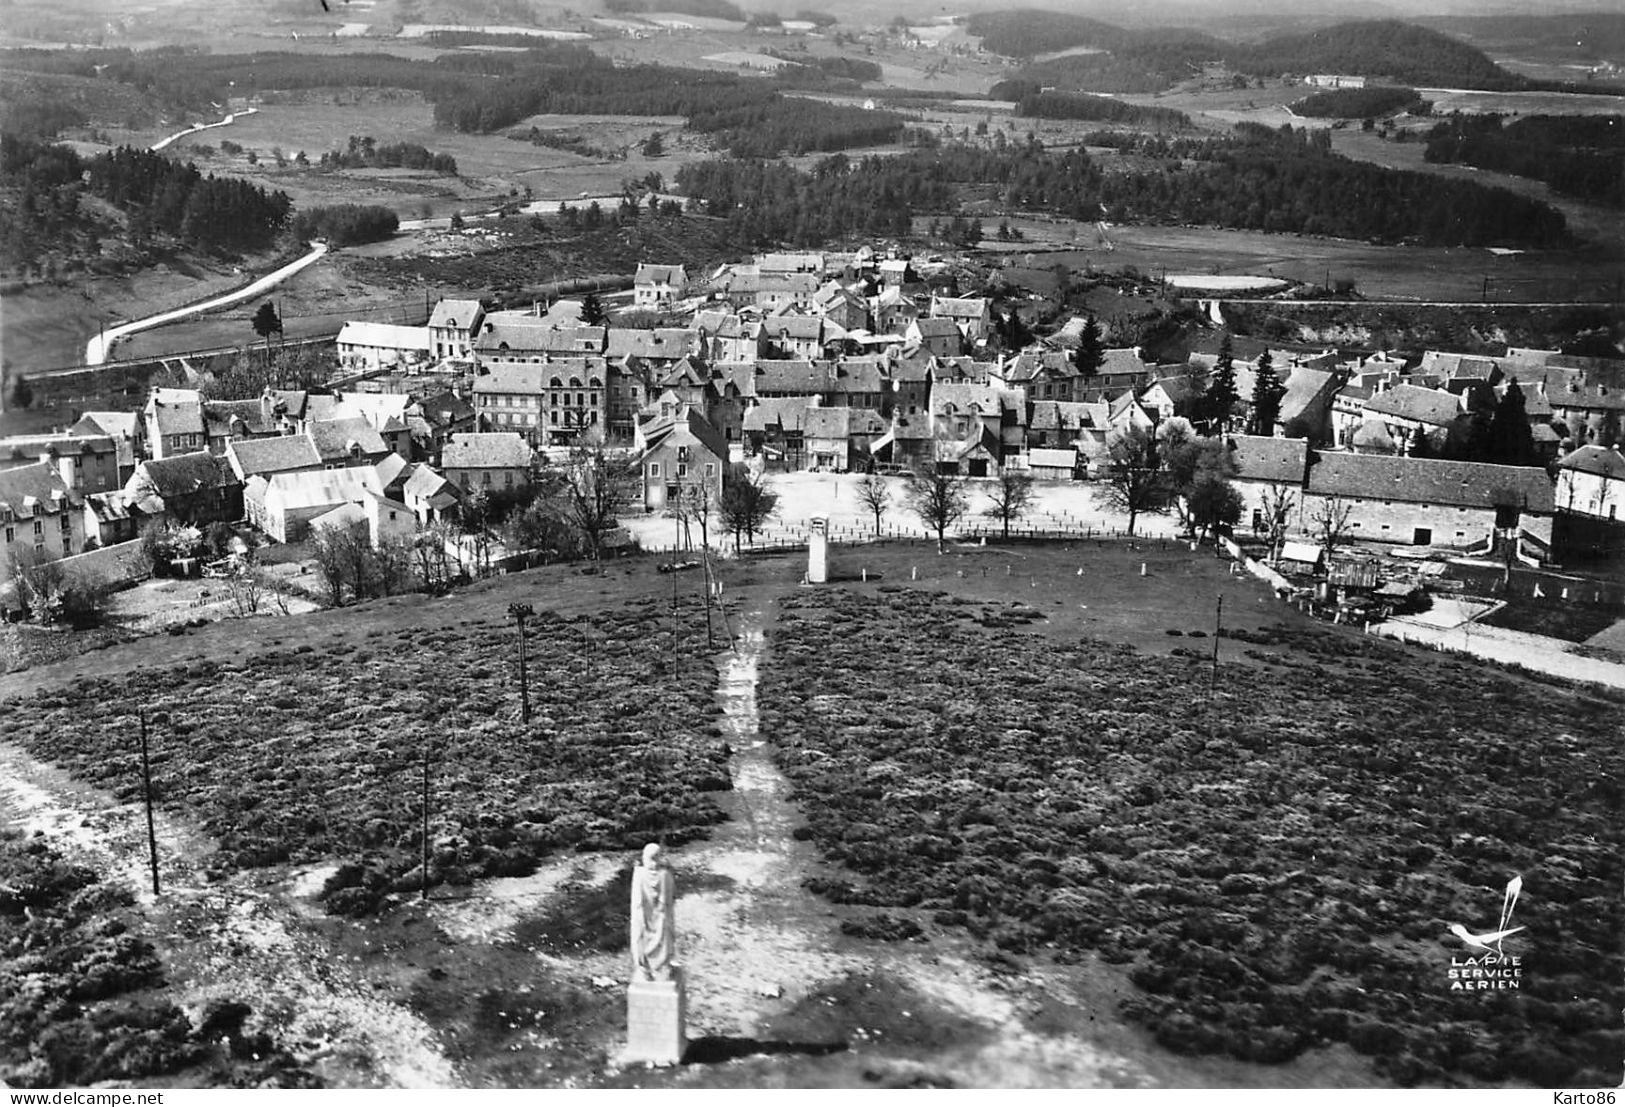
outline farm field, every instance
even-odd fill
[[[536,197],[573,197],[582,192],[619,192],[621,180],[658,172],[671,176],[684,160],[709,154],[708,145],[697,136],[680,134],[682,120],[676,117],[534,116],[507,130],[528,131],[531,126],[582,135],[595,147],[627,149],[626,160],[595,159],[507,138],[504,133],[468,134],[434,128],[432,107],[419,94],[401,91],[374,93],[345,91],[332,98],[285,94],[229,126],[182,139],[174,145],[178,151],[200,144],[218,148],[220,141],[232,141],[257,154],[260,163],[251,166],[244,155],[215,154],[200,160],[200,167],[244,177],[288,193],[297,207],[336,203],[375,203],[393,208],[405,220],[495,207],[529,186]],[[456,158],[459,177],[400,171],[349,170],[329,172],[277,166],[272,152],[279,147],[290,160],[302,150],[313,163],[323,152],[344,148],[350,135],[371,135],[383,143],[410,142]],[[656,130],[667,136],[665,155],[644,159],[637,146]],[[162,134],[119,135],[119,141],[155,141]]]
[[[1278,277],[1314,285],[1345,278],[1355,280],[1359,294],[1369,299],[1479,302],[1486,275],[1498,287],[1515,289],[1528,301],[1582,299],[1594,301],[1613,297],[1619,257],[1609,246],[1497,255],[1487,249],[1374,245],[1345,239],[1313,238],[1214,228],[1110,224],[1111,250],[1101,243],[1095,223],[1016,217],[1008,221],[1026,240],[1007,244],[984,239],[983,252],[1006,255],[1021,265],[1030,253],[1039,269],[1055,265],[1113,271],[1131,266],[1150,279],[1165,272]],[[916,220],[916,232],[922,232],[925,220]]]
[[[1461,164],[1429,163],[1424,160],[1425,134],[1429,124],[1413,131],[1413,142],[1392,142],[1353,127],[1332,133],[1333,149],[1346,156],[1391,168],[1407,169],[1457,179],[1470,179],[1544,201],[1563,213],[1571,229],[1586,240],[1598,254],[1599,264],[1625,265],[1625,219],[1616,211],[1556,193],[1544,182],[1512,175],[1481,170]]]

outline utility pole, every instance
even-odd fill
[[[1213,638],[1213,644],[1210,677],[1209,700],[1215,695],[1218,662],[1220,633],[1222,628],[1222,613],[1223,597],[1221,593],[1217,601],[1215,627]]]
[[[147,725],[145,711],[139,711],[143,784],[153,893],[156,898],[160,893],[160,886],[151,783]]]
[[[678,594],[677,571],[674,567],[671,573],[672,581],[672,641],[671,645],[672,659],[672,676],[675,683],[678,676]]]
[[[430,778],[429,755],[429,744],[426,740],[423,751],[421,809],[421,874],[420,899],[426,902],[428,897],[429,859],[429,786]]]
[[[526,648],[524,622],[526,618],[535,614],[531,605],[522,603],[511,603],[508,608],[508,613],[515,618],[518,630],[519,646],[519,669],[521,692],[521,723],[529,723],[531,716],[528,688]]]

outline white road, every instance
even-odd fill
[[[239,290],[196,303],[106,329],[88,341],[85,356],[85,365],[98,365],[106,361],[117,341],[125,336],[219,308],[228,307],[259,295],[320,259],[329,250],[325,243],[313,242],[309,253]],[[149,148],[154,151],[162,150],[180,138],[206,130],[230,125],[239,117],[258,113],[258,108],[247,108],[240,112],[230,113],[214,123],[198,124],[160,140]]]
[[[99,365],[107,359],[115,342],[125,336],[219,308],[228,307],[259,295],[322,258],[329,249],[324,242],[314,242],[307,254],[238,290],[179,308],[115,326],[91,338],[86,346],[85,365]]]
[[[198,124],[162,139],[149,148],[153,151],[159,151],[181,138],[204,130],[231,125],[238,117],[258,113],[258,108],[247,108],[240,112],[227,114],[220,120],[214,123]]]

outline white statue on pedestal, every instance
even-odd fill
[[[675,892],[673,875],[666,865],[661,845],[651,843],[644,848],[641,864],[634,868],[631,887],[630,936],[633,981],[667,981],[673,978],[671,962],[675,952],[674,908]]]

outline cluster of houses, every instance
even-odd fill
[[[594,439],[637,458],[643,508],[660,510],[690,485],[718,493],[729,464],[750,458],[769,470],[931,469],[982,478],[1014,470],[1053,479],[1100,477],[1131,427],[1155,434],[1175,417],[1213,415],[1203,403],[1217,356],[1197,353],[1181,364],[1150,364],[1138,348],[1104,349],[1099,365],[1079,368],[1080,319],[1020,352],[999,352],[988,340],[994,317],[988,300],[924,281],[913,260],[860,252],[767,254],[695,279],[680,265],[640,265],[632,302],[683,325],[632,327],[583,324],[578,303],[492,312],[475,300],[441,300],[424,328],[351,323],[338,338],[338,357],[357,390],[328,393],[267,389],[257,400],[213,401],[190,389],[154,388],[141,412],[87,412],[62,433],[0,440],[0,522],[7,551],[29,546],[53,558],[133,539],[148,518],[197,524],[246,518],[277,541],[296,541],[316,526],[365,521],[377,542],[439,519],[474,492],[521,493],[541,456]],[[1283,350],[1230,362],[1239,399],[1228,425],[1242,427],[1259,373],[1274,373],[1284,390],[1272,435],[1232,437],[1248,520],[1260,521],[1266,489],[1293,488],[1300,529],[1319,504],[1333,498],[1352,509],[1350,534],[1384,541],[1464,547],[1515,531],[1538,557],[1550,553],[1554,513],[1614,524],[1625,493],[1625,466],[1614,443],[1625,402],[1625,366],[1517,348],[1496,359],[1430,351],[1415,365],[1385,355],[1356,359]],[[1551,470],[1434,460],[1453,431],[1518,384],[1533,437]]]

